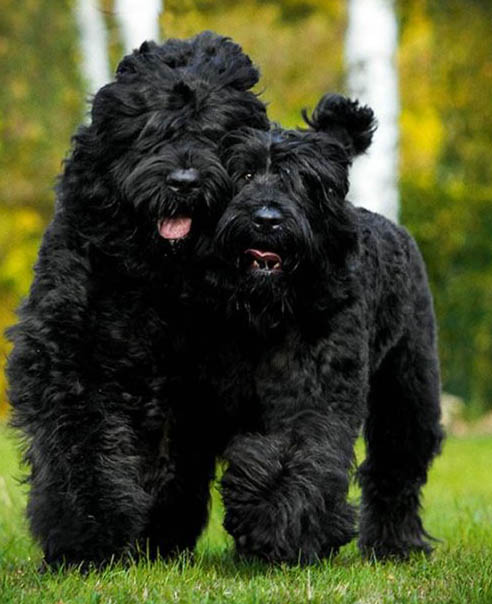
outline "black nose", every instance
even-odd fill
[[[178,169],[174,170],[167,175],[166,182],[173,190],[178,191],[193,189],[199,186],[200,178],[199,171],[193,168],[189,168],[185,169]]]
[[[276,228],[280,225],[283,220],[283,216],[281,212],[277,209],[273,207],[269,206],[262,206],[253,213],[252,219],[255,225],[259,227]]]

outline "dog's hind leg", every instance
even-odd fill
[[[143,534],[141,549],[153,559],[159,555],[165,557],[193,549],[208,520],[210,493],[210,484],[213,479],[215,470],[215,456],[206,440],[208,435],[203,423],[189,418],[187,422],[179,421],[169,430],[165,431],[159,447],[159,453],[153,464],[154,468],[150,481],[153,497],[148,523]]]
[[[405,558],[413,551],[431,552],[431,548],[419,514],[421,488],[426,482],[428,468],[434,456],[439,452],[443,435],[440,424],[440,392],[439,371],[434,332],[434,320],[430,296],[426,287],[417,297],[412,323],[406,334],[388,354],[372,378],[368,406],[368,417],[364,428],[367,456],[359,471],[362,494],[359,546],[364,554],[378,558]]]

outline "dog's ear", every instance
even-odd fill
[[[328,133],[341,141],[348,150],[351,157],[361,154],[370,146],[377,124],[373,111],[369,106],[360,106],[358,100],[353,100],[337,94],[325,94],[319,102],[310,117],[304,109],[302,113],[303,118],[312,130]]]

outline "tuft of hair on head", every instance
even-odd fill
[[[138,49],[134,49],[132,53],[124,57],[123,58],[118,65],[116,71],[116,76],[131,74],[136,72],[139,58],[144,55],[149,55],[155,52],[158,46],[154,41],[147,40],[142,43]]]
[[[193,68],[202,78],[215,82],[221,86],[233,88],[240,91],[247,91],[259,81],[259,71],[247,54],[244,53],[240,45],[236,43],[230,38],[207,30],[190,39],[194,50]]]
[[[231,88],[240,91],[246,91],[253,87],[259,80],[259,70],[240,46],[230,38],[211,31],[204,31],[194,36],[183,40],[170,38],[164,43],[159,45],[152,41],[146,41],[137,49],[130,54],[124,57],[118,66],[116,74],[117,79],[125,78],[138,72],[150,74],[155,73],[157,67],[162,76],[179,80],[179,74],[184,70],[190,76],[194,75],[199,79],[207,81],[217,87]]]
[[[309,117],[305,108],[302,112],[303,119],[314,131],[328,133],[340,141],[346,148],[350,156],[353,157],[365,152],[370,145],[377,125],[373,110],[367,105],[361,106],[357,100],[353,100],[338,94],[325,94],[318,103],[311,116]]]

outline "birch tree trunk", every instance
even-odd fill
[[[97,0],[77,0],[76,7],[76,16],[80,34],[80,43],[82,54],[82,68],[87,84],[89,93],[95,94],[99,88],[108,83],[111,79],[111,75],[109,62],[106,30],[103,15],[98,6]]]
[[[348,87],[350,96],[373,108],[379,124],[373,143],[366,154],[355,161],[351,174],[350,198],[353,203],[384,215],[397,222],[399,207],[398,180],[398,125],[399,107],[398,80],[396,64],[397,36],[397,24],[393,0],[348,0],[348,25],[345,51],[348,76]]]
[[[148,40],[159,41],[159,29],[158,18],[163,6],[162,0],[115,0],[115,10],[116,16],[120,24],[125,52],[129,53],[134,49],[139,47],[143,41]]]

